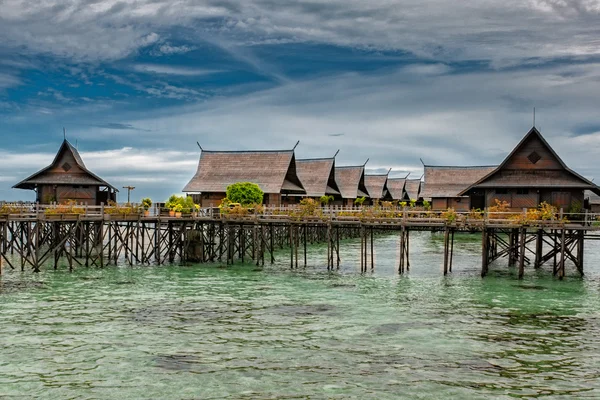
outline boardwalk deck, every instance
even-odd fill
[[[532,265],[536,268],[553,261],[553,271],[557,277],[564,278],[567,262],[573,263],[579,273],[583,275],[584,242],[588,239],[600,239],[600,228],[595,215],[584,214],[579,222],[567,222],[560,218],[556,220],[533,221],[523,224],[502,216],[470,218],[469,214],[457,214],[456,219],[450,221],[440,213],[401,210],[393,217],[380,217],[358,212],[354,215],[324,208],[319,216],[300,217],[271,212],[261,215],[233,216],[229,215],[213,216],[208,209],[198,215],[178,218],[160,215],[127,215],[111,214],[104,208],[90,208],[79,214],[51,214],[39,206],[21,209],[16,213],[0,216],[0,261],[10,268],[31,269],[37,272],[45,265],[58,269],[61,261],[71,269],[82,266],[104,266],[120,263],[139,265],[193,262],[222,262],[251,261],[261,266],[266,259],[273,264],[276,251],[288,248],[290,252],[290,268],[296,268],[307,263],[307,246],[316,243],[327,243],[327,269],[334,269],[340,266],[340,240],[355,237],[361,241],[360,263],[362,273],[375,269],[373,238],[381,233],[399,234],[398,273],[406,273],[410,267],[410,231],[444,232],[443,274],[452,272],[455,232],[481,233],[482,237],[482,276],[487,275],[490,263],[501,258],[507,258],[509,265],[517,265],[519,278],[523,277],[525,266]]]

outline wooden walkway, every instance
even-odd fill
[[[505,257],[510,265],[516,265],[522,279],[526,265],[536,268],[552,262],[554,274],[561,279],[565,276],[565,269],[570,263],[583,276],[584,240],[600,239],[598,216],[589,214],[582,215],[579,222],[567,222],[562,219],[531,221],[524,224],[502,215],[486,215],[473,217],[472,213],[457,213],[451,221],[443,213],[403,210],[391,218],[358,211],[352,216],[346,211],[323,209],[318,216],[303,216],[285,215],[275,209],[263,215],[234,216],[228,215],[214,216],[211,210],[178,218],[165,215],[145,215],[141,213],[125,215],[107,213],[107,208],[90,208],[81,213],[48,214],[42,206],[0,216],[0,267],[38,271],[45,266],[56,269],[65,264],[71,270],[78,267],[103,267],[120,263],[139,265],[197,262],[253,262],[259,265],[275,262],[275,252],[289,250],[290,269],[307,265],[307,247],[316,243],[327,244],[326,263],[329,270],[340,268],[340,240],[351,238],[361,239],[360,262],[362,272],[375,269],[374,238],[381,233],[398,234],[398,273],[410,270],[410,232],[419,231],[442,232],[444,236],[443,274],[452,272],[455,234],[461,231],[481,234],[481,276],[487,275],[491,263]]]

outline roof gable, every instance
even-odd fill
[[[364,175],[364,183],[367,190],[371,198],[376,199],[382,199],[385,195],[387,189],[387,185],[388,175],[387,174],[383,175]]]
[[[422,197],[421,192],[421,180],[420,178],[418,179],[407,179],[405,182],[405,190],[410,200],[417,200]]]
[[[336,182],[343,199],[355,199],[360,196],[369,195],[364,183],[364,165],[360,166],[352,166],[336,167],[335,172]]]
[[[13,186],[14,188],[29,189],[33,189],[38,185],[76,185],[105,186],[117,191],[117,189],[87,169],[77,149],[74,147],[65,138],[54,159],[50,165],[35,173],[24,180]]]
[[[307,196],[312,197],[320,197],[329,194],[337,194],[339,191],[335,179],[335,158],[320,158],[318,159],[302,159],[296,161],[296,166],[298,177],[302,183],[306,191]]]
[[[590,188],[594,190],[600,190],[595,184],[568,168],[562,160],[537,129],[533,127],[523,138],[499,166],[495,169],[479,179],[460,192],[460,196],[466,194],[470,189],[478,187],[540,187],[544,186],[553,187],[575,187]]]
[[[387,188],[393,200],[403,200],[407,199],[407,195],[405,190],[405,186],[406,178],[388,178],[387,183]]]
[[[286,182],[286,190],[304,192],[302,185],[296,174],[294,150],[259,151],[211,151],[203,150],[200,156],[197,172],[185,187],[183,192],[224,193],[229,185],[240,182],[252,182],[258,185],[264,193],[281,193]]]

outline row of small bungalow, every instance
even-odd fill
[[[407,185],[412,188],[412,198],[417,199],[419,194],[420,178],[417,185],[405,178],[389,178],[388,174],[382,175],[365,175],[365,164],[354,166],[335,166],[335,157],[307,159],[295,159],[294,149],[289,150],[259,151],[222,151],[202,150],[197,172],[183,190],[194,197],[196,202],[203,207],[216,207],[226,195],[226,189],[229,185],[239,182],[254,182],[264,191],[264,204],[281,205],[298,203],[300,199],[306,197],[318,199],[324,196],[331,196],[335,205],[352,206],[357,198],[365,197],[372,202],[376,200],[402,201],[410,199],[409,194],[405,189]]]
[[[308,197],[318,199],[323,196],[332,196],[334,205],[352,206],[357,198],[365,197],[371,205],[375,200],[391,201],[428,200],[434,210],[443,210],[451,207],[457,210],[481,209],[494,205],[497,200],[506,202],[511,209],[531,208],[545,202],[570,211],[583,207],[600,212],[600,187],[568,168],[534,126],[499,165],[483,166],[424,166],[424,179],[390,178],[388,174],[365,174],[365,164],[353,166],[336,166],[336,157],[296,160],[294,149],[270,151],[214,151],[202,150],[196,173],[183,190],[190,195],[203,207],[217,206],[224,197],[228,186],[238,182],[255,182],[263,191],[265,204],[282,205],[298,203],[301,198]],[[36,190],[36,201],[42,203],[72,201],[93,205],[116,200],[117,189],[89,170],[75,147],[65,139],[52,163],[14,186],[15,188]]]

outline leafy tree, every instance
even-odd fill
[[[235,203],[239,203],[243,206],[247,206],[255,204],[261,204],[263,200],[264,193],[257,184],[249,182],[238,182],[227,187],[226,191],[226,195],[230,202]]]

